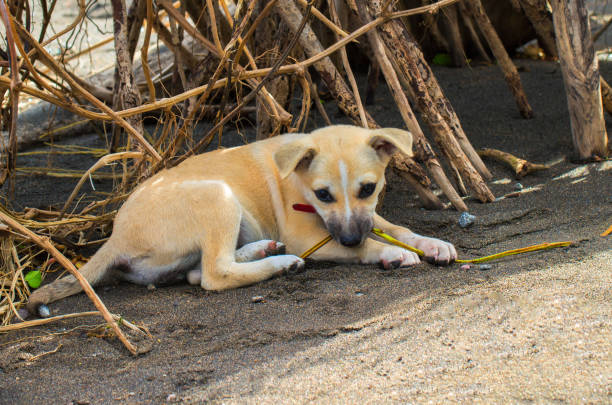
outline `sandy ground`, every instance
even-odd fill
[[[156,338],[151,352],[132,358],[116,340],[97,337],[79,326],[100,324],[100,319],[75,320],[0,336],[0,404],[55,403],[306,403],[386,403],[470,401],[492,403],[612,403],[612,239],[599,236],[612,222],[612,162],[578,165],[565,160],[549,170],[521,179],[523,187],[537,187],[538,191],[484,205],[468,199],[468,204],[477,221],[470,229],[459,228],[457,211],[424,211],[406,185],[392,175],[382,214],[421,233],[447,239],[456,245],[462,257],[472,257],[546,241],[575,240],[573,247],[515,257],[494,263],[489,271],[422,264],[413,268],[385,271],[372,266],[308,263],[307,272],[217,294],[182,284],[153,290],[126,284],[97,290],[110,309],[131,321],[144,323]],[[571,156],[571,138],[560,70],[554,63],[517,61],[536,119],[522,120],[497,68],[436,69],[436,74],[459,115],[466,132],[476,147],[495,147],[540,163]],[[71,191],[75,181],[24,177],[17,193],[17,205],[43,206],[50,201],[62,202]],[[401,126],[401,117],[388,104],[390,98],[382,85],[372,112],[383,126]],[[495,177],[490,187],[497,196],[514,191],[516,182],[507,169],[494,162],[487,162]],[[92,306],[82,293],[51,305],[53,314],[90,310]],[[55,156],[29,160],[32,165],[48,164],[73,168],[88,167],[92,162]],[[70,143],[103,144],[96,135],[71,139]],[[612,77],[612,66],[601,67],[605,78]],[[58,348],[57,352],[27,361],[32,357]],[[264,302],[252,303],[252,296],[264,296]]]

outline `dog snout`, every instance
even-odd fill
[[[355,215],[347,222],[340,220],[338,216],[333,216],[327,224],[328,229],[334,239],[344,246],[349,247],[355,247],[361,245],[367,237],[373,226],[373,221],[370,216],[362,215]]]
[[[348,247],[353,247],[358,245],[361,244],[362,240],[362,235],[356,234],[341,234],[339,240],[342,245]]]

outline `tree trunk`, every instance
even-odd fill
[[[594,156],[603,157],[607,155],[607,135],[603,115],[598,63],[591,40],[587,9],[583,0],[550,0],[553,12],[554,27],[556,35],[558,52],[566,91],[574,145],[581,159],[588,159]]]

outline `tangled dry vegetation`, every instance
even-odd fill
[[[516,71],[479,0],[422,1],[420,7],[408,8],[406,2],[389,0],[345,1],[272,0],[268,1],[186,0],[134,0],[127,8],[125,0],[110,0],[114,35],[83,41],[91,31],[84,28],[96,3],[77,0],[78,13],[72,22],[60,28],[53,19],[60,11],[58,1],[0,0],[0,15],[7,33],[0,58],[3,126],[9,133],[4,141],[0,181],[10,200],[0,207],[0,251],[0,316],[2,325],[8,325],[26,301],[30,291],[24,275],[30,270],[76,272],[81,248],[100,245],[108,235],[116,209],[136,185],[155,172],[175,165],[192,155],[206,151],[213,141],[222,137],[224,126],[253,111],[257,115],[257,139],[305,129],[312,107],[327,117],[318,95],[324,88],[342,111],[358,125],[373,127],[379,126],[362,103],[346,52],[346,44],[355,44],[370,63],[370,77],[381,73],[392,93],[405,124],[415,137],[415,159],[397,155],[392,162],[394,170],[411,184],[427,207],[440,208],[445,204],[431,191],[432,179],[456,210],[468,210],[461,196],[469,193],[484,203],[495,199],[485,182],[491,175],[470,143],[450,103],[446,99],[409,28],[401,20],[416,14],[432,27],[432,35],[452,50],[462,43],[457,27],[460,19],[482,59],[496,58],[524,118],[533,116]],[[86,153],[100,157],[97,163],[85,172],[46,168],[44,174],[79,178],[76,187],[61,210],[28,209],[21,213],[9,209],[15,174],[29,174],[17,164],[18,138],[17,118],[26,98],[57,106],[79,117],[79,121],[112,123],[107,149],[67,148],[64,153]],[[105,47],[114,45],[114,69],[85,76],[72,64]],[[114,190],[102,199],[85,196],[80,187],[93,176],[111,176],[114,180]],[[415,105],[429,128],[454,181],[449,180],[438,156],[418,125],[409,100]],[[452,33],[447,39],[430,22],[443,11]],[[86,290],[108,322],[122,335],[112,317],[92,291]],[[292,94],[302,97],[301,108],[293,113],[288,106]],[[156,120],[156,131],[146,132],[142,120]],[[97,170],[115,162],[112,173],[97,174]],[[520,0],[523,7],[536,7],[537,0]],[[210,124],[204,134],[196,130],[202,121]],[[462,50],[455,56],[460,64],[466,59]],[[482,43],[488,43],[492,56]]]

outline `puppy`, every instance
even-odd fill
[[[375,213],[378,196],[385,182],[384,173],[391,156],[397,151],[412,156],[412,137],[409,132],[396,129],[367,129],[343,125],[323,128],[308,134],[290,134],[234,148],[218,150],[189,158],[177,167],[160,172],[137,187],[118,212],[111,237],[79,271],[94,286],[117,278],[144,285],[161,284],[184,280],[208,290],[222,290],[249,285],[269,278],[280,273],[299,270],[305,262],[297,256],[331,233],[333,240],[312,255],[312,259],[357,263],[380,263],[386,268],[409,266],[420,262],[416,253],[369,238],[372,227],[381,228],[396,238],[425,252],[426,260],[445,265],[456,259],[456,251],[450,243],[418,235],[405,228],[390,223]],[[81,292],[81,286],[73,276],[68,276],[41,287],[31,295],[27,309],[34,314],[39,306]],[[313,206],[317,215],[293,210],[295,203],[307,203]]]

